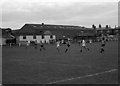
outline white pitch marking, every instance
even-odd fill
[[[112,69],[107,71],[96,73],[92,74],[83,76],[73,78],[69,78],[65,79],[52,82],[46,84],[53,84],[63,82],[72,80],[79,79],[83,78],[90,77],[102,74],[110,72],[117,71],[119,69]]]

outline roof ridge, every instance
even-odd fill
[[[80,27],[82,26],[72,25],[63,25],[59,24],[61,25],[53,24],[44,24],[44,26],[48,26],[46,25],[51,26],[71,26],[76,27]],[[24,25],[43,25],[41,24],[35,24],[27,23]]]

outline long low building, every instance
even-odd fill
[[[48,42],[49,44],[50,40],[52,40],[61,39],[62,37],[71,38],[73,39],[74,37],[80,35],[78,34],[89,33],[95,34],[95,31],[91,29],[87,29],[83,27],[78,26],[64,25],[57,25],[41,24],[25,24],[16,34],[15,32],[16,37],[19,42],[22,41],[37,41],[39,43],[40,41],[44,42]]]
[[[73,39],[73,40],[77,38],[77,39],[80,38],[86,37],[87,38],[93,38],[97,36],[100,36],[102,34],[115,34],[114,32],[116,31],[112,31],[115,29],[107,28],[108,29],[104,28],[99,28],[95,29],[82,27],[78,26],[64,25],[53,25],[47,24],[41,23],[43,24],[26,24],[20,29],[15,33],[16,38],[18,42],[27,41],[37,41],[38,44],[41,40],[44,44],[45,42],[49,43],[52,40],[60,39],[64,37]]]

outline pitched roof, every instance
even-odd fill
[[[17,35],[43,35],[45,31],[50,30],[50,31],[53,30],[90,30],[90,29],[83,27],[78,26],[66,25],[57,25],[43,24],[45,25],[41,24],[26,24],[19,30]],[[53,33],[52,32],[52,34],[53,34]]]
[[[78,34],[78,36],[95,36],[95,33],[84,33],[82,34]]]
[[[17,35],[40,35],[44,33],[39,29],[37,29],[30,24],[25,24],[19,31],[18,29]],[[37,28],[38,28],[38,27],[37,26]]]

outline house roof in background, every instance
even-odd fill
[[[102,27],[100,28],[96,28],[96,30],[104,30],[115,29],[115,28],[112,28],[108,27],[110,28]],[[117,27],[116,27],[117,30],[119,28]]]
[[[0,27],[0,36],[1,38],[5,38],[10,39],[15,37],[13,36],[4,29],[1,29]]]

